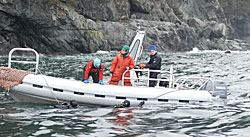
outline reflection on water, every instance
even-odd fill
[[[163,69],[168,70],[170,65],[173,65],[176,76],[197,76],[208,77],[225,81],[229,87],[229,95],[227,100],[218,99],[212,102],[199,104],[172,104],[152,106],[144,106],[141,108],[126,108],[116,109],[111,107],[89,106],[81,106],[76,109],[56,109],[51,105],[24,103],[16,103],[4,90],[0,89],[0,136],[84,136],[169,136],[173,137],[186,136],[193,136],[197,137],[210,136],[219,136],[225,137],[229,136],[246,137],[250,136],[250,96],[249,92],[250,72],[250,57],[248,52],[234,52],[231,54],[225,54],[221,52],[206,52],[208,53],[182,54],[160,54],[163,59]],[[97,57],[101,58],[105,66],[104,79],[106,83],[109,79],[109,71],[111,63],[117,52],[108,53],[104,52],[102,53],[88,54],[84,54],[72,56],[40,56],[39,70],[42,74],[70,79],[82,80],[83,67],[91,60]],[[12,64],[13,66],[32,71],[34,70],[32,66]],[[143,54],[138,63],[146,63],[150,54]],[[0,57],[0,66],[7,66],[7,57]]]

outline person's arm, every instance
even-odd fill
[[[99,80],[103,80],[104,67],[102,63],[101,65],[101,69],[99,71]]]
[[[133,69],[135,67],[134,60],[131,56],[130,64],[129,65],[129,69]]]
[[[90,70],[92,66],[91,65],[92,62],[89,62],[86,67],[85,70],[84,74],[85,72],[84,79],[88,79],[88,77]]]
[[[119,54],[114,58],[114,60],[112,61],[111,68],[110,68],[110,73],[111,73],[111,75],[113,75],[114,71],[116,67],[116,65],[118,60],[118,57],[117,57]],[[112,76],[111,77],[112,77]]]

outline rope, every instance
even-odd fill
[[[58,104],[60,104],[60,103],[57,98],[54,94],[52,90],[49,86],[48,82],[47,81],[44,77],[42,72],[38,69],[38,71],[41,75],[41,76],[44,80],[52,95],[55,99]]]
[[[155,99],[156,99],[167,94],[172,93],[178,91],[179,91],[179,89],[175,89],[175,90],[164,93],[155,97],[152,98]]]
[[[0,67],[0,87],[3,88],[8,91],[13,87],[19,84],[24,83],[22,82],[25,76],[29,74],[33,74],[34,73],[25,71],[12,68],[4,67]],[[59,102],[57,98],[54,94],[47,81],[43,75],[41,75],[50,91],[52,95],[58,104],[59,104]],[[42,73],[38,68],[39,73],[42,74]]]

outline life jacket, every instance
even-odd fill
[[[133,69],[135,67],[133,58],[129,55],[129,52],[128,55],[124,57],[120,54],[116,55],[116,56],[111,65],[110,72],[111,73],[113,74],[111,80],[110,79],[110,84],[116,84],[114,85],[118,84],[119,81],[122,80],[122,76],[128,66],[130,68],[128,69]],[[131,84],[129,79],[124,79],[124,85],[131,85],[132,87],[132,84]],[[130,77],[130,73],[128,71],[125,75],[125,77]]]
[[[89,72],[93,72],[97,73],[99,70],[99,80],[103,80],[104,66],[102,63],[99,67],[100,68],[96,68],[93,64],[94,64],[94,60],[92,61],[90,61],[85,68],[85,70],[84,74],[85,72],[84,79],[88,79],[89,75]]]

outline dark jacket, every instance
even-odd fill
[[[155,55],[150,55],[150,60],[149,61],[145,66],[145,68],[148,68],[152,70],[161,70],[161,62],[162,60],[160,56],[156,53]]]

